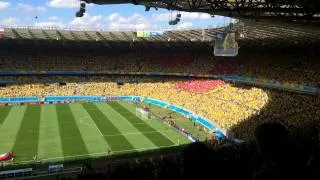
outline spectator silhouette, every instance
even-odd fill
[[[220,168],[222,168],[221,165],[222,164],[219,157],[214,151],[209,148],[207,144],[202,143],[198,142],[199,143],[194,143],[189,145],[184,149],[183,154],[183,179],[204,179],[208,177],[211,173],[213,171],[215,176],[218,180],[220,178],[219,174],[222,172]]]
[[[305,175],[303,166],[299,164],[298,158],[294,152],[294,150],[289,138],[288,132],[284,126],[278,123],[274,122],[270,122],[261,125],[257,127],[255,134],[256,138],[256,142],[261,155],[265,164],[263,168],[259,171],[253,175],[253,180],[267,180],[293,179],[308,179]]]

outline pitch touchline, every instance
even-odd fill
[[[41,159],[41,161],[46,161],[58,159],[72,158],[79,157],[88,156],[92,156],[106,154],[106,152],[101,152],[97,153],[91,153],[79,155],[67,156],[59,157],[49,158]],[[171,145],[169,146],[161,146],[150,148],[140,148],[129,150],[112,151],[112,153],[131,152],[139,151],[150,150],[162,148],[174,147],[178,145]],[[26,163],[35,162],[32,160],[28,161],[19,161],[19,163]],[[10,164],[9,162],[8,164]]]
[[[112,134],[110,135],[102,135],[108,137],[123,135],[124,136],[130,135],[134,135],[147,134],[158,133],[158,131],[148,131],[146,132],[141,132],[127,133]]]

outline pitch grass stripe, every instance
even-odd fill
[[[139,118],[134,114],[128,110],[118,103],[116,102],[112,102],[114,103],[109,103],[110,107],[111,107],[119,113],[129,121],[135,127],[141,132],[152,142],[156,145],[159,146],[163,146],[174,145],[174,143],[169,139],[160,133],[159,132],[155,133],[145,133],[148,132],[155,131],[157,130],[153,128],[147,124]]]
[[[86,148],[85,144],[83,140],[77,125],[76,124],[75,119],[72,114],[72,113],[68,104],[57,104],[56,107],[57,117],[59,126],[61,142],[63,152],[64,156],[70,156],[74,155],[87,154],[89,153]]]
[[[101,135],[100,131],[96,126],[95,122],[93,121],[88,113],[79,102],[74,104],[69,105],[73,115],[76,120],[76,124],[78,125],[79,130],[86,145],[87,149],[90,154],[98,152],[107,151],[107,149],[110,149],[109,145],[107,144],[103,136],[104,135]]]
[[[39,139],[38,154],[41,159],[51,157],[58,157],[63,156],[63,155],[60,136],[58,123],[56,110],[56,106],[54,105],[43,105],[41,110],[41,115]]]
[[[108,104],[104,102],[105,103],[94,103],[99,110],[106,115],[109,119],[126,138],[135,148],[135,149],[146,148],[155,147],[159,147],[155,145],[146,137],[139,131],[124,117],[117,112],[112,109]]]
[[[84,103],[86,104],[82,104],[83,108],[86,109],[92,120],[94,120],[97,126],[102,134],[105,135],[122,134],[105,115],[93,104],[91,103]],[[119,136],[105,136],[104,137],[106,141],[109,145],[113,152],[114,151],[125,150],[129,150],[134,149],[134,148],[126,138],[122,135],[117,135]]]
[[[13,106],[3,106],[5,107],[1,107],[0,110],[0,124],[1,126],[4,122],[12,107]]]
[[[37,105],[30,105],[29,107],[28,105],[24,115],[15,143],[13,147],[13,151],[15,152],[17,160],[19,161],[24,160],[30,160],[36,153],[37,155],[38,148],[39,134],[40,120],[41,106]]]
[[[25,111],[27,107],[25,106],[13,106],[9,114],[7,116],[5,121],[0,127],[0,154],[5,153],[13,150],[13,147],[21,125]]]

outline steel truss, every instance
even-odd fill
[[[320,0],[83,0],[90,3],[105,4],[130,3],[144,5],[147,7],[152,7],[163,8],[171,10],[176,10],[190,12],[203,12],[208,13],[214,15],[219,15],[240,18],[270,19],[289,20],[316,21],[320,21]]]

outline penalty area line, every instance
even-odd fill
[[[101,136],[104,136],[98,127],[94,121],[94,124],[96,128],[99,132]]]
[[[101,136],[104,136],[98,127],[96,123],[95,123],[92,119],[93,123],[87,123],[83,121],[85,120],[82,120],[88,118],[89,119],[90,118],[91,120],[91,116],[89,115],[86,116],[82,117],[79,119],[79,123],[83,125],[90,126],[92,126],[93,125],[99,132]]]

